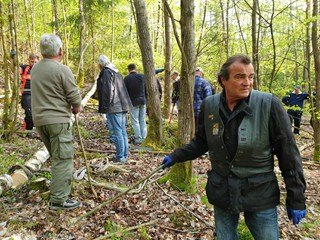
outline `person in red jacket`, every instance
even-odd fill
[[[33,129],[34,125],[32,118],[31,107],[31,80],[30,73],[32,68],[39,60],[39,56],[35,54],[31,53],[33,54],[30,54],[28,59],[29,63],[28,65],[21,65],[19,71],[20,71],[21,79],[21,93],[20,91],[21,99],[21,103],[22,107],[25,111],[24,124],[23,126],[25,130],[30,131]],[[32,135],[29,131],[26,136],[31,138],[33,136]]]

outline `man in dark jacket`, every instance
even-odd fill
[[[128,65],[128,70],[129,74],[124,78],[124,82],[128,91],[133,107],[130,111],[130,115],[132,127],[134,131],[134,144],[141,144],[147,136],[146,115],[146,101],[145,86],[145,82],[144,75],[137,73],[136,66],[134,63]]]
[[[291,121],[291,124],[294,123],[294,131],[293,129],[294,134],[299,134],[300,130],[300,126],[302,114],[302,110],[304,105],[304,100],[309,98],[309,94],[305,92],[301,92],[300,87],[301,86],[297,85],[294,90],[294,91],[287,94],[287,96],[283,97],[282,102],[290,108],[287,111]]]
[[[175,80],[174,81],[172,87],[173,87],[172,91],[171,100],[173,104],[176,104],[178,110],[180,106],[179,96],[180,92],[180,79],[178,71],[174,70],[171,74],[171,79]]]
[[[206,191],[209,202],[214,205],[214,215],[217,235],[217,239],[238,239],[237,227],[240,212],[244,212],[245,221],[254,238],[261,240],[279,239],[279,233],[276,207],[280,202],[280,193],[277,178],[274,172],[274,153],[277,157],[279,165],[287,190],[286,206],[289,219],[293,219],[293,224],[298,224],[306,215],[305,197],[304,193],[306,186],[302,166],[300,154],[295,142],[294,136],[291,130],[288,116],[280,101],[271,94],[253,90],[254,69],[249,57],[245,55],[234,55],[224,63],[218,75],[218,80],[223,89],[222,93],[207,97],[201,107],[196,135],[188,144],[176,150],[164,158],[163,163],[164,168],[172,166],[175,162],[182,162],[195,159],[208,151],[212,167],[212,170],[208,172],[208,179]]]
[[[132,108],[132,104],[121,74],[118,71],[118,70],[110,61],[105,55],[100,55],[98,59],[99,67],[101,71],[99,76],[97,80],[97,90],[98,94],[99,104],[98,113],[106,113],[112,127],[113,133],[113,141],[116,147],[116,152],[115,161],[124,163],[128,161],[128,139],[126,129],[126,115],[128,111]]]

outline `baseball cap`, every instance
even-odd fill
[[[301,88],[298,84],[297,86],[296,84],[295,89],[300,89]]]
[[[196,67],[195,71],[199,71],[203,73],[203,69],[200,67]]]

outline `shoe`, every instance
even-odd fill
[[[128,159],[129,158],[122,157],[124,158],[118,159],[114,156],[113,156],[110,161],[118,163],[127,163]]]
[[[67,210],[71,210],[76,208],[80,206],[82,202],[70,199],[68,199],[63,203],[50,203],[49,205],[49,209],[52,210],[60,210],[58,209]]]

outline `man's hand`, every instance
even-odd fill
[[[298,224],[306,215],[306,210],[296,210],[289,208],[287,208],[287,214],[290,220],[292,219],[293,220],[293,224]]]
[[[82,109],[81,105],[76,107],[72,106],[72,110],[71,108],[73,114],[75,114],[79,113]]]
[[[165,156],[162,162],[163,168],[163,169],[168,168],[174,165],[175,163],[171,158],[170,156]]]

